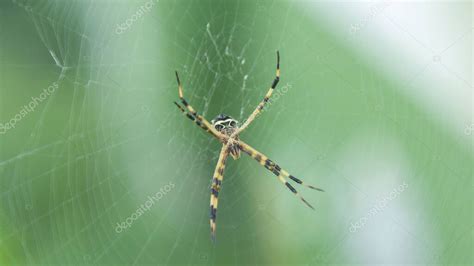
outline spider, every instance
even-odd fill
[[[178,93],[182,106],[176,102],[174,102],[183,114],[204,130],[209,133],[223,144],[214,173],[211,185],[210,210],[210,223],[211,237],[213,241],[215,240],[216,228],[216,219],[218,203],[218,196],[221,189],[226,161],[229,154],[236,160],[240,157],[240,152],[242,151],[250,156],[271,172],[294,194],[309,207],[314,210],[314,209],[297,191],[287,180],[288,178],[299,184],[315,190],[322,191],[322,189],[306,184],[301,180],[292,175],[271,160],[265,155],[239,139],[239,135],[248,127],[261,112],[270,98],[280,79],[280,56],[277,50],[277,63],[276,76],[272,83],[270,88],[262,100],[253,112],[244,123],[240,127],[238,121],[230,116],[224,114],[220,114],[209,122],[192,107],[184,97],[183,90],[177,71],[176,72],[176,77],[178,85]],[[183,107],[187,108],[187,112]]]

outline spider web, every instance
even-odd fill
[[[388,193],[405,178],[411,179],[410,188],[424,182],[418,178],[432,158],[418,160],[413,170],[405,160],[406,154],[398,149],[398,142],[412,143],[405,139],[396,139],[388,144],[389,158],[399,164],[373,194],[347,175],[351,170],[338,169],[336,155],[352,147],[349,142],[367,128],[373,128],[382,147],[391,128],[379,122],[372,112],[391,107],[397,123],[404,123],[404,118],[414,113],[424,115],[418,108],[389,89],[381,90],[387,83],[380,75],[361,62],[321,26],[315,25],[313,15],[298,4],[275,1],[131,1],[15,1],[2,10],[3,19],[13,26],[18,14],[26,21],[18,26],[23,35],[15,36],[15,29],[3,27],[1,31],[32,48],[20,58],[2,52],[5,66],[20,71],[25,78],[6,79],[2,85],[25,89],[23,97],[14,97],[11,91],[2,90],[2,99],[13,98],[11,103],[2,100],[2,119],[12,117],[23,104],[53,83],[60,88],[3,136],[0,167],[1,181],[2,208],[0,245],[7,247],[0,255],[0,259],[8,263],[71,264],[252,264],[271,263],[312,264],[334,262],[356,262],[346,250],[351,246],[348,224],[369,210],[378,195]],[[282,81],[269,106],[240,138],[268,156],[291,173],[312,184],[333,189],[330,196],[296,187],[317,209],[316,213],[304,207],[274,176],[245,155],[237,161],[228,160],[219,201],[216,244],[211,243],[209,233],[209,186],[221,145],[184,117],[172,103],[178,97],[174,71],[179,71],[186,98],[208,120],[223,112],[243,122],[262,98],[274,77],[277,49],[282,55]],[[411,248],[420,254],[396,262],[433,262],[441,258],[431,256],[446,247],[426,244],[430,239],[420,237],[416,228],[428,222],[431,212],[417,226],[409,227],[403,217],[391,220],[394,211],[378,223],[399,224],[394,231],[404,234],[394,243],[404,243],[415,236]],[[173,187],[120,233],[116,231],[116,223],[122,223],[151,198],[171,183]],[[360,67],[349,82],[327,63],[347,60]],[[472,156],[460,147],[455,152],[463,152],[462,166],[455,171],[461,188],[470,169],[465,166]],[[356,212],[343,212],[353,199],[365,203]],[[341,206],[334,206],[335,194],[350,194]],[[418,129],[415,134],[425,134],[434,126],[425,121],[428,129]],[[449,148],[433,145],[431,151],[443,151]],[[404,204],[393,201],[395,211]],[[443,186],[441,175],[434,185]],[[375,147],[366,154],[379,153]],[[420,141],[414,147],[425,147]]]

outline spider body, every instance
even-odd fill
[[[227,115],[223,114],[219,114],[218,116],[210,121],[216,130],[232,139],[229,144],[229,150],[230,154],[234,160],[240,158],[240,149],[238,144],[234,144],[240,139],[237,133],[234,137],[233,134],[239,129],[238,124],[239,125],[238,121],[231,117]]]
[[[179,97],[183,106],[175,102],[175,105],[180,109],[182,113],[197,125],[217,139],[223,145],[220,152],[219,157],[214,173],[211,185],[210,210],[210,221],[211,235],[213,240],[215,239],[218,198],[222,185],[226,161],[229,154],[235,159],[239,158],[241,150],[247,154],[276,176],[280,182],[284,185],[296,196],[309,207],[314,209],[297,191],[288,181],[290,180],[298,184],[315,190],[322,191],[322,189],[306,184],[301,180],[292,175],[271,160],[265,155],[239,139],[239,134],[248,127],[251,122],[259,115],[269,100],[280,79],[280,70],[279,65],[280,57],[277,51],[277,65],[276,76],[272,83],[270,88],[265,96],[245,122],[241,125],[233,118],[227,115],[223,114],[218,115],[211,123],[201,115],[197,113],[184,97],[181,83],[177,71],[176,74]]]

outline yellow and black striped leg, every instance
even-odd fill
[[[320,191],[324,191],[322,189],[309,185],[307,185],[297,178],[291,175],[286,171],[263,154],[242,141],[239,141],[239,145],[242,150],[253,158],[257,161],[263,166],[277,176],[280,181],[287,186],[287,188],[303,201],[306,205],[314,210],[314,209],[297,191],[292,185],[287,182],[286,178],[289,178],[295,182],[306,187]]]
[[[226,160],[229,154],[229,150],[227,145],[223,145],[219,157],[214,173],[212,182],[211,186],[210,209],[210,221],[211,237],[213,241],[215,241],[216,227],[216,221],[218,202],[218,195],[221,188],[223,179]]]
[[[192,115],[188,112],[181,106],[176,102],[173,103],[180,109],[183,114],[197,125],[212,135],[219,140],[222,141],[222,139],[218,136],[214,135],[214,134],[209,128],[199,121]],[[225,140],[225,135],[224,138]]]
[[[269,100],[280,79],[280,58],[279,51],[277,51],[277,63],[276,76],[272,83],[271,87],[270,88],[264,98],[253,112],[244,123],[232,136],[233,137],[237,135],[247,128],[254,119],[258,116],[265,106]]]
[[[207,121],[204,117],[198,114],[192,106],[188,103],[184,97],[182,86],[178,75],[178,72],[176,70],[176,77],[178,85],[178,87],[179,97],[182,103],[193,117],[195,117],[199,122],[207,127],[213,134],[213,135],[217,136],[222,139],[223,138],[223,134],[222,134],[213,127],[211,123]]]

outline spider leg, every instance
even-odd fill
[[[176,70],[176,77],[178,85],[178,89],[179,97],[182,103],[190,113],[192,116],[196,118],[196,120],[207,127],[207,129],[213,133],[213,135],[217,136],[222,139],[223,138],[223,134],[222,134],[214,128],[210,122],[206,120],[203,116],[199,115],[192,106],[188,103],[184,97],[182,86],[178,75],[178,72]]]
[[[190,113],[188,112],[181,106],[176,102],[173,103],[180,109],[183,114],[184,115],[204,130],[212,135],[219,140],[223,140],[220,137],[220,136],[215,135],[208,127],[198,120],[197,119],[197,118]],[[224,137],[225,139],[225,136]]]
[[[233,138],[236,134],[237,135],[247,128],[254,119],[258,116],[265,106],[272,94],[278,83],[280,79],[280,58],[279,51],[277,51],[277,63],[276,76],[272,83],[272,84],[266,95],[253,112],[244,123],[232,136]]]
[[[216,219],[218,203],[218,195],[221,188],[223,179],[226,160],[229,154],[229,150],[227,145],[223,145],[219,157],[214,173],[211,186],[210,209],[210,221],[211,237],[213,241],[215,241],[216,227]]]
[[[239,141],[239,145],[242,150],[257,161],[263,166],[270,171],[275,175],[276,175],[281,182],[288,187],[288,189],[292,192],[303,201],[306,205],[314,210],[314,209],[297,191],[292,185],[287,182],[286,178],[289,178],[299,184],[307,187],[313,189],[320,191],[324,191],[322,189],[309,185],[304,184],[301,180],[297,178],[290,174],[263,154],[242,141]]]

